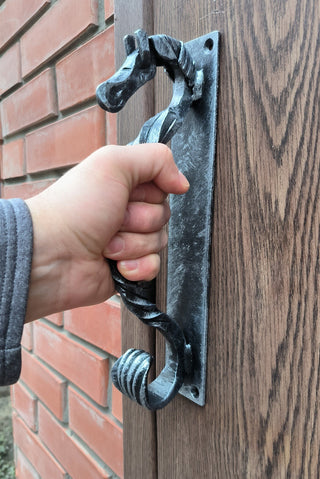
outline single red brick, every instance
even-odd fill
[[[39,434],[42,440],[66,470],[72,478],[81,479],[108,479],[111,477],[94,461],[89,452],[84,449],[77,441],[74,437],[70,436],[66,430],[40,405],[39,410]],[[46,477],[51,477],[47,475]]]
[[[113,385],[112,386],[112,414],[121,422],[123,422],[123,403],[122,399],[123,397],[121,392]]]
[[[12,391],[12,406],[30,429],[36,432],[36,412],[37,400],[34,395],[31,395],[23,385],[19,382],[13,386]]]
[[[32,350],[33,346],[33,332],[32,327],[33,329],[33,324],[31,323],[27,323],[24,325],[22,338],[21,343],[24,348],[30,351]]]
[[[89,29],[98,24],[98,0],[59,0],[22,36],[21,42],[22,72],[24,76],[28,74],[56,55],[78,38]]]
[[[121,320],[120,305],[113,301],[109,301],[98,305],[80,308],[64,312],[65,321],[64,324],[66,329],[74,334],[117,357],[121,356]]]
[[[25,455],[42,478],[59,479],[66,479],[66,474],[61,466],[44,446],[39,439],[38,435],[32,432],[14,412],[13,415],[13,429],[14,441],[15,443]]]
[[[77,104],[94,97],[97,85],[111,76],[114,72],[114,27],[112,26],[80,47],[69,55],[61,60],[56,66],[59,108],[63,110]]]
[[[87,393],[93,399],[99,404],[103,406],[107,405],[108,369],[108,360],[104,355],[95,353],[84,346],[71,339],[64,334],[59,333],[42,322],[37,322],[34,326],[34,351],[38,356]]]
[[[57,313],[50,315],[45,318],[58,326],[63,326],[63,313]]]
[[[104,0],[105,12],[105,18],[106,20],[111,16],[114,14],[114,0]]]
[[[18,177],[24,175],[24,141],[23,137],[18,139],[10,142],[3,145],[2,163],[1,176],[4,179]]]
[[[15,478],[18,479],[39,479],[39,475],[38,474],[31,464],[20,450],[19,448],[16,448],[15,461],[16,467],[16,471]]]
[[[69,424],[71,429],[79,435],[83,441],[85,441],[90,448],[97,453],[100,458],[117,474],[123,478],[123,457],[122,434],[122,429],[111,420],[107,415],[103,414],[73,389],[69,387]]]
[[[56,374],[51,371],[45,366],[34,356],[25,351],[22,351],[22,365],[21,378],[38,397],[60,420],[64,420],[64,414],[66,406],[66,399],[67,381],[61,378]]]
[[[34,172],[76,164],[97,149],[105,144],[105,113],[101,108],[94,106],[57,122],[42,128],[26,136],[26,156],[27,172]]]
[[[12,87],[17,85],[21,83],[21,65],[20,48],[19,43],[15,43],[12,47],[7,50],[0,58],[0,96]]]
[[[1,27],[0,32],[0,49],[23,28],[29,20],[46,7],[50,2],[50,0],[13,0],[4,2],[0,11],[0,23]]]
[[[15,198],[19,198],[26,199],[36,195],[52,184],[55,180],[41,180],[39,181],[7,185],[2,186],[2,196],[4,199]]]
[[[113,113],[108,113],[106,114],[107,126],[107,144],[110,145],[116,145],[117,143],[117,115]]]
[[[2,102],[2,127],[4,136],[21,130],[25,128],[36,124],[43,120],[57,116],[57,104],[55,90],[53,73],[51,69],[47,69],[35,78],[6,98]]]

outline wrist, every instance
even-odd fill
[[[52,209],[47,203],[46,198],[37,196],[25,201],[31,213],[33,225],[33,254],[26,317],[27,322],[64,310],[67,306],[63,287],[62,280],[67,275],[69,259],[58,241],[61,236],[59,221],[52,217]]]

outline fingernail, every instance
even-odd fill
[[[168,235],[166,231],[164,230],[162,230],[161,235],[161,247],[162,249],[166,247],[168,242]]]
[[[123,269],[131,272],[137,269],[138,267],[138,262],[135,260],[127,260],[125,261],[120,261],[119,264],[122,270]]]
[[[124,241],[121,237],[117,236],[115,236],[110,242],[107,247],[106,252],[108,254],[113,254],[120,253],[124,248]]]
[[[182,184],[185,188],[189,188],[190,187],[190,183],[189,182],[185,176],[180,170],[179,173],[179,174],[181,178],[181,182]]]

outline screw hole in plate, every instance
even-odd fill
[[[213,49],[214,43],[212,38],[208,38],[206,41],[204,47],[205,45],[205,48],[211,51]]]
[[[191,393],[194,398],[198,398],[199,396],[199,390],[196,386],[192,386],[191,389]]]

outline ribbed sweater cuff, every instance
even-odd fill
[[[7,385],[12,384],[18,380],[21,372],[21,340],[26,311],[32,260],[33,236],[32,219],[28,208],[25,202],[19,199],[0,200],[0,385]]]

